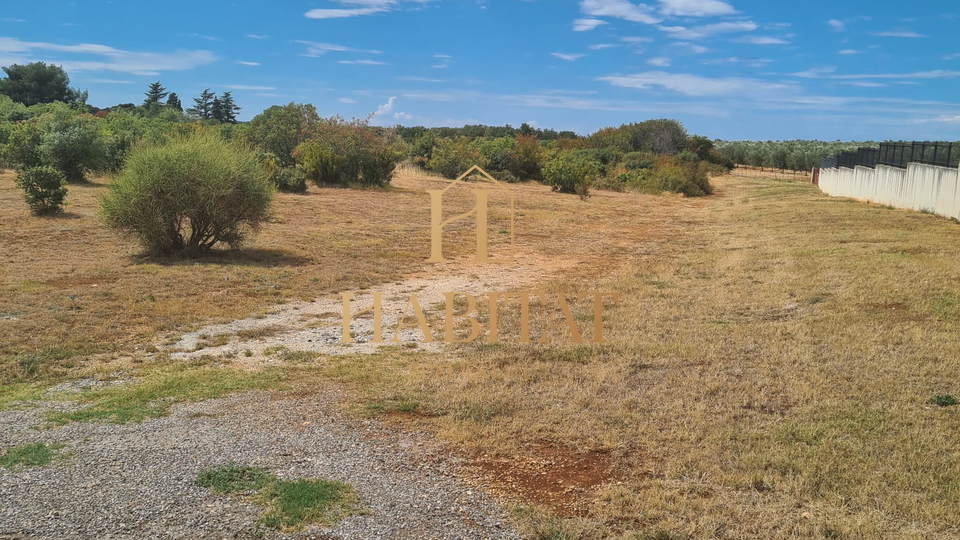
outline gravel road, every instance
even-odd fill
[[[40,429],[44,407],[64,407],[62,402],[43,403],[36,407],[0,412],[0,447],[43,441],[64,444],[66,457],[39,468],[0,469],[0,538],[49,539],[229,539],[260,538],[256,525],[262,509],[244,498],[215,495],[193,483],[200,471],[230,462],[270,469],[283,479],[320,478],[347,482],[356,489],[370,515],[347,517],[331,529],[309,528],[293,535],[266,530],[266,538],[381,539],[509,539],[518,537],[498,503],[454,476],[459,464],[422,434],[397,432],[373,421],[347,419],[338,412],[335,388],[319,394],[297,395],[254,391],[205,402],[176,406],[171,416],[122,426],[105,423],[72,424],[52,429]]]

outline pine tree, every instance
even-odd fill
[[[212,102],[211,113],[212,118],[217,121],[223,123],[223,114],[222,103],[219,97],[214,97]]]
[[[178,95],[175,93],[171,92],[167,100],[166,105],[169,108],[182,112],[183,110],[181,102]]]
[[[161,101],[168,96],[165,86],[164,88],[159,80],[150,84],[148,90],[145,94],[146,97],[143,103],[144,108],[150,108],[153,106],[159,106]]]
[[[224,123],[237,123],[237,116],[241,109],[235,102],[230,91],[226,91],[219,97],[220,107],[220,121]]]
[[[194,98],[194,107],[187,109],[186,112],[202,120],[208,120],[213,118],[213,108],[215,96],[209,89],[205,89],[198,98]]]

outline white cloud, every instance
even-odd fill
[[[19,23],[23,23],[28,22],[24,19],[14,18],[4,18],[2,19],[4,22]]]
[[[891,31],[877,32],[870,34],[872,35],[882,37],[916,38],[927,38],[927,35],[917,33],[912,31],[900,30],[889,30]]]
[[[740,43],[745,43],[759,45],[776,45],[789,44],[788,41],[778,38],[767,36],[749,36],[734,40]]]
[[[595,44],[588,46],[588,49],[593,50],[601,50],[605,49],[614,48],[618,46],[614,44],[602,43],[598,43],[600,44]]]
[[[627,0],[582,0],[580,4],[581,12],[587,15],[595,17],[611,17],[618,18],[633,22],[638,22],[648,24],[655,24],[660,22],[662,18],[656,16],[653,8],[645,4],[634,4]]]
[[[339,98],[338,101],[345,104],[353,104],[357,101],[351,98]]]
[[[751,21],[741,21],[739,22],[724,22],[687,28],[682,26],[658,26],[659,29],[670,34],[673,37],[681,39],[699,39],[722,33],[745,32],[757,30],[758,26]]]
[[[660,67],[667,67],[671,65],[670,59],[663,57],[655,57],[650,59],[645,63],[652,65]]]
[[[629,36],[624,37],[620,37],[620,41],[627,43],[641,43],[652,42],[654,39],[647,37]]]
[[[348,52],[372,54],[382,54],[382,51],[374,50],[367,50],[357,49],[335,44],[298,40],[295,42],[306,46],[306,50],[302,56],[315,57],[323,55],[329,52]]]
[[[678,49],[683,52],[691,54],[702,54],[707,52],[710,50],[706,47],[701,45],[687,42],[677,42],[670,45],[675,49]]]
[[[377,61],[366,59],[361,59],[359,60],[344,60],[338,61],[338,64],[349,65],[387,65],[386,62]]]
[[[838,54],[843,55],[853,55],[860,54],[863,52],[853,49],[845,49],[838,51]]]
[[[667,16],[694,17],[699,17],[729,15],[738,13],[732,6],[724,2],[717,0],[660,0],[660,13]]]
[[[413,119],[413,115],[406,113],[402,112],[398,112],[393,115],[393,119],[408,121]]]
[[[960,77],[960,71],[936,70],[929,71],[897,74],[860,74],[838,75],[832,75],[827,78],[833,79],[944,79]]]
[[[845,82],[839,83],[845,85],[857,87],[868,88],[873,88],[888,87],[889,85],[882,83],[863,81],[853,81],[851,82]]]
[[[174,71],[187,70],[216,61],[216,56],[207,50],[179,50],[168,53],[142,52],[129,51],[98,44],[85,44],[65,45],[43,42],[30,42],[8,37],[0,37],[0,65],[5,65],[35,61],[43,61],[61,66],[69,72],[94,71],[110,71],[148,76],[155,76],[164,71]],[[48,51],[56,53],[79,54],[101,57],[97,60],[76,60],[66,59],[61,55],[45,55],[37,51]]]
[[[755,68],[762,68],[774,61],[772,59],[751,57],[744,58],[738,57],[726,57],[728,58],[702,60],[701,63],[708,65],[739,64],[743,64]]]
[[[839,20],[835,19],[831,19],[826,22],[834,31],[840,32],[844,31],[845,27],[845,23]]]
[[[398,80],[404,81],[415,82],[438,83],[443,83],[447,80],[421,77],[413,76],[406,76],[404,77],[399,77]]]
[[[812,68],[799,72],[793,73],[794,76],[804,78],[818,78],[823,77],[827,75],[836,71],[836,67],[815,67],[817,68]]]
[[[251,34],[247,34],[244,36],[250,39],[261,40],[267,39],[270,37],[266,35]]]
[[[339,8],[329,8],[311,9],[304,14],[305,17],[313,19],[332,19],[345,18],[368,15],[392,11],[400,7],[401,0],[334,0],[349,7]],[[432,0],[408,0],[417,3],[424,3]]]
[[[951,60],[960,59],[960,53],[951,53],[953,54],[948,54],[943,56],[942,59],[945,60]]]
[[[577,32],[587,31],[592,30],[598,27],[609,23],[598,19],[590,18],[586,19],[577,19],[573,21],[573,30]]]
[[[373,115],[375,116],[381,116],[389,114],[392,112],[397,99],[395,96],[391,96],[385,104],[379,106],[377,110]]]
[[[563,53],[553,52],[551,55],[562,60],[573,62],[585,56],[584,54],[567,54]]]
[[[793,86],[782,83],[772,83],[756,79],[732,77],[709,78],[691,74],[670,73],[661,71],[654,71],[621,76],[610,76],[598,78],[615,86],[640,89],[649,89],[657,87],[674,92],[689,96],[737,96],[780,93],[786,90],[793,90]]]
[[[257,62],[245,61],[237,61],[236,63],[241,65],[248,66],[258,66],[261,64]]]

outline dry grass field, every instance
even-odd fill
[[[517,522],[530,538],[770,538],[960,539],[960,407],[938,407],[929,401],[937,394],[960,395],[960,226],[942,218],[823,196],[815,186],[776,179],[727,177],[713,179],[718,194],[702,200],[600,192],[586,201],[549,192],[544,186],[517,185],[519,254],[547,269],[539,289],[554,294],[596,291],[619,292],[619,305],[605,308],[605,344],[566,344],[558,331],[555,344],[511,345],[518,319],[515,308],[500,312],[503,344],[464,345],[429,354],[397,346],[366,356],[331,356],[283,367],[302,390],[336,381],[347,390],[344,407],[413,429],[426,429],[468,460],[476,481],[517,504]],[[286,302],[391,283],[403,276],[436,271],[424,263],[428,250],[429,202],[423,190],[443,184],[437,179],[405,173],[387,190],[311,189],[307,195],[278,195],[270,224],[241,251],[173,261],[152,260],[99,224],[94,206],[105,182],[71,187],[65,216],[30,218],[8,173],[0,176],[0,366],[5,393],[15,395],[67,378],[133,365],[148,372],[153,361],[171,369],[155,350],[190,328],[269,311]],[[463,225],[447,251],[462,255],[471,249],[469,225]],[[581,304],[573,312],[588,337],[591,307]],[[535,305],[532,327],[541,328],[552,318],[549,310]],[[471,200],[461,193],[450,202],[451,212],[469,210]]]

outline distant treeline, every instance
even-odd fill
[[[764,168],[784,170],[807,171],[820,166],[820,161],[824,158],[845,151],[855,151],[860,147],[875,147],[877,143],[869,141],[852,142],[807,140],[771,141],[733,141],[715,140],[715,148],[735,164]]]

